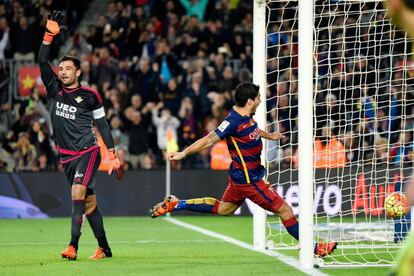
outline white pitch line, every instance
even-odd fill
[[[155,243],[160,244],[189,243],[221,243],[225,241],[219,241],[215,240],[186,240],[182,241],[176,240],[147,240],[125,241],[110,241],[111,244],[153,244]],[[64,244],[61,242],[0,242],[0,246],[7,246],[28,245],[59,245]],[[96,244],[96,242],[87,241],[83,241],[82,244]]]
[[[186,223],[171,217],[164,217],[163,219],[171,223],[203,234],[212,237],[216,238],[235,245],[249,250],[261,253],[266,255],[271,256],[276,258],[282,262],[294,268],[303,272],[308,275],[321,276],[328,276],[317,269],[304,269],[300,267],[300,263],[295,259],[291,257],[282,254],[278,252],[266,250],[257,250],[251,245],[228,236],[217,233],[188,223]]]

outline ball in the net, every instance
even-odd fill
[[[386,197],[384,204],[387,215],[393,218],[397,218],[407,214],[409,208],[408,203],[407,197],[402,193],[398,192],[393,192]]]

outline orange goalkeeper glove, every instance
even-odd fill
[[[122,170],[120,161],[116,153],[115,154],[115,150],[111,150],[110,149],[109,154],[108,174],[111,175],[112,175],[113,172],[116,172],[116,177],[118,181],[121,181],[123,178],[123,170]]]
[[[61,25],[64,18],[64,16],[62,12],[58,11],[52,11],[54,12],[48,14],[48,17],[46,25],[46,30],[44,35],[43,40],[48,42],[52,42],[54,36],[67,29],[66,25]]]

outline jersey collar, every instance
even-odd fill
[[[81,87],[81,86],[79,83],[78,86],[75,88],[70,89],[66,88],[62,85],[61,86],[63,91],[67,93],[75,92],[76,91],[80,89]]]

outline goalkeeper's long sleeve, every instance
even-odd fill
[[[96,124],[97,127],[101,135],[105,145],[106,145],[107,149],[113,149],[114,147],[114,141],[112,135],[110,131],[110,128],[107,122],[105,117],[103,117],[95,120]]]
[[[58,77],[57,76],[53,71],[49,63],[49,60],[51,47],[50,45],[46,45],[42,43],[39,51],[38,60],[40,68],[41,74],[41,78],[48,92],[48,96],[52,91],[51,87],[53,84],[57,84]]]

